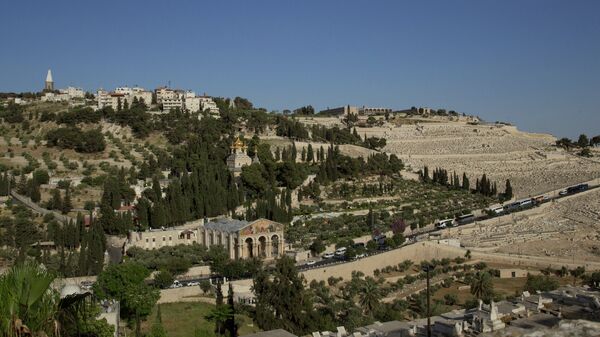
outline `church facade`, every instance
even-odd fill
[[[221,218],[206,223],[202,220],[195,221],[180,228],[139,232],[131,232],[126,243],[126,249],[133,247],[148,249],[156,249],[167,246],[173,246],[181,244],[200,244],[208,247],[221,244],[228,252],[231,259],[246,259],[256,257],[267,259],[274,259],[284,254],[284,225],[277,222],[265,219],[258,219],[251,222],[226,218]]]

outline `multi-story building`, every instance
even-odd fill
[[[358,114],[359,112],[359,108],[354,106],[346,105],[346,106],[334,108],[328,108],[319,112],[322,114],[334,116],[344,116],[350,114]]]
[[[185,110],[189,112],[195,113],[201,111],[201,98],[199,97],[186,97],[185,100]]]
[[[132,87],[132,96],[133,98],[137,98],[138,101],[142,102],[148,106],[152,103],[152,97],[153,93],[142,88],[138,87],[134,87],[133,89]]]
[[[180,97],[180,93],[176,90],[171,89],[166,87],[160,87],[156,89],[155,90],[156,97],[157,99],[157,103],[159,104],[163,103],[163,100],[168,99],[175,99]]]
[[[136,98],[139,101],[143,101],[146,105],[150,105],[152,101],[152,92],[144,90],[143,88],[137,87],[132,88],[124,87],[116,88],[114,92],[108,92],[104,90],[98,90],[96,98],[97,98],[98,106],[99,109],[109,106],[114,110],[118,110],[119,104],[120,103],[122,108],[125,104],[126,101],[130,106]]]
[[[82,88],[78,88],[69,86],[65,89],[59,89],[60,94],[67,94],[70,100],[71,99],[79,98],[83,98],[85,97],[85,93]]]
[[[219,116],[220,111],[217,105],[211,97],[205,95],[200,97],[201,101],[201,107],[202,111],[207,111],[214,117],[219,118],[220,114]]]
[[[173,98],[163,98],[161,102],[163,109],[163,111],[169,111],[174,109],[178,109],[183,111],[184,107],[184,99],[181,97],[177,97]]]
[[[100,109],[107,107],[111,107],[115,111],[119,110],[119,106],[123,107],[124,104],[128,96],[122,93],[111,92],[107,92],[103,90],[99,90],[97,93],[97,97],[98,107]]]

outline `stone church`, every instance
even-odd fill
[[[227,166],[230,171],[233,172],[236,177],[240,175],[243,167],[259,162],[258,158],[255,154],[254,158],[250,158],[247,154],[247,150],[248,148],[243,141],[241,141],[238,136],[235,142],[230,146],[231,154],[227,158]]]
[[[198,220],[178,228],[171,228],[164,230],[156,230],[140,232],[131,232],[126,243],[126,249],[133,247],[138,247],[146,249],[156,249],[166,246],[172,246],[180,244],[190,244],[197,243],[209,247],[215,245],[222,245],[229,253],[230,259],[245,259],[255,257],[267,259],[274,259],[284,254],[284,225],[267,219],[259,219],[251,222],[226,218],[220,218],[204,223],[204,220]]]

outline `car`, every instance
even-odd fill
[[[335,256],[341,257],[345,255],[347,248],[345,247],[342,247],[338,248],[335,252]]]
[[[177,280],[176,279],[170,287],[171,288],[180,288],[184,286]]]
[[[314,260],[309,260],[311,261],[307,261],[305,265],[308,266],[312,266],[316,264],[316,261]]]
[[[560,196],[564,196],[568,194],[568,191],[566,190],[561,190],[559,193]]]
[[[336,255],[333,253],[325,253],[323,256],[324,259],[330,259],[334,257]]]
[[[363,258],[367,256],[366,253],[360,253],[361,254],[357,254],[355,257],[355,259]]]
[[[199,286],[200,283],[197,281],[190,281],[192,282],[188,282],[187,285],[188,287],[193,286]]]

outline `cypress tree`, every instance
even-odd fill
[[[28,194],[32,201],[35,202],[39,202],[41,199],[41,195],[39,185],[32,180],[31,179],[28,183]]]
[[[146,229],[149,227],[150,211],[150,204],[146,198],[143,197],[138,200],[137,209],[137,211],[138,223],[141,229]]]
[[[229,336],[232,337],[237,337],[237,327],[235,321],[235,311],[234,298],[234,294],[232,286],[232,285],[231,281],[229,284],[228,293],[228,305],[231,311],[231,316],[226,320],[225,325],[227,331],[229,331]]]
[[[505,190],[503,194],[504,199],[507,200],[511,199],[513,196],[513,192],[511,184],[509,179],[507,179],[506,182],[505,186]]]
[[[309,142],[307,150],[306,161],[310,163],[314,161],[314,157],[313,148],[311,144]]]
[[[293,142],[291,148],[291,161],[296,161],[297,157],[297,149],[295,143],[296,142]]]
[[[156,202],[162,199],[162,191],[158,178],[155,176],[152,180],[152,190],[154,193],[154,197],[156,197],[152,201]]]
[[[367,217],[367,227],[372,231],[374,230],[375,220],[374,212],[373,212],[372,208],[369,208],[369,211]]]
[[[58,210],[62,210],[62,201],[61,197],[60,192],[58,189],[54,189],[52,193],[52,197],[51,202],[52,208]]]
[[[166,224],[166,215],[164,206],[160,202],[155,204],[152,208],[151,225],[152,228],[161,228],[165,226]]]
[[[71,188],[67,187],[64,200],[62,204],[61,212],[64,214],[67,214],[72,208],[72,204],[70,194],[70,189]]]
[[[462,188],[466,190],[468,190],[470,189],[470,185],[469,180],[466,174],[467,173],[463,173]]]
[[[277,147],[275,153],[275,161],[277,162],[281,160],[281,152],[279,147]]]
[[[9,194],[8,190],[9,186],[9,179],[6,172],[2,175],[0,175],[0,196],[5,196]]]
[[[89,240],[88,237],[87,233],[84,233],[81,241],[79,254],[78,267],[79,275],[83,276],[87,275],[88,271],[88,260],[89,254],[87,245]]]
[[[103,269],[104,259],[106,248],[106,239],[102,228],[102,224],[96,221],[92,223],[90,229],[88,237],[88,255],[87,266],[89,271],[91,275],[96,275],[100,273]]]

